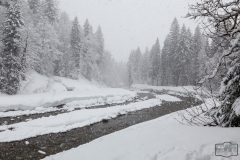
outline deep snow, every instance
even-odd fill
[[[157,98],[161,100],[175,102],[182,101],[182,100],[176,97],[170,95],[164,94],[162,95],[156,95],[156,99]]]
[[[29,71],[27,78],[27,81],[22,82],[21,89],[17,95],[12,95],[0,94],[0,111],[17,110],[36,110],[36,108],[47,108],[56,106],[70,102],[78,100],[83,100],[96,99],[103,98],[101,99],[109,98],[109,100],[113,99],[118,97],[118,100],[134,98],[136,95],[136,93],[124,89],[116,88],[109,88],[100,86],[83,79],[77,80],[73,80],[61,77],[55,77],[49,78],[45,76],[40,75],[34,71]],[[67,91],[66,86],[70,88],[74,88],[74,91]]]
[[[127,105],[121,105],[112,107],[96,109],[86,109],[60,114],[55,116],[45,117],[25,122],[15,123],[17,124],[6,125],[0,126],[0,130],[3,130],[0,133],[0,142],[6,142],[20,140],[27,138],[34,137],[38,135],[42,135],[52,133],[64,132],[72,129],[89,125],[98,122],[102,121],[104,119],[109,119],[117,117],[118,115],[122,115],[134,111],[141,110],[145,108],[155,107],[156,106],[161,105],[161,101],[158,99],[153,99],[144,101],[141,102],[131,103]]]
[[[240,144],[240,128],[231,128],[209,127],[184,125],[179,123],[173,117],[177,118],[178,120],[182,119],[175,113],[170,114],[151,121],[145,122],[128,128],[97,139],[87,144],[85,144],[73,149],[47,157],[43,160],[66,160],[64,159],[78,160],[81,156],[81,160],[97,160],[95,159],[104,160],[187,160],[185,159],[194,160],[216,160],[225,159],[224,157],[215,157],[215,144],[227,142],[232,142]],[[228,158],[226,159],[239,160],[240,156]]]

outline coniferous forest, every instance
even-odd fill
[[[211,40],[201,31],[198,25],[193,33],[186,25],[180,26],[176,17],[173,21],[169,33],[165,39],[163,46],[161,46],[158,38],[152,47],[141,51],[139,47],[135,50],[131,51],[127,64],[123,62],[116,62],[112,57],[110,52],[105,50],[104,41],[104,37],[100,24],[95,32],[88,19],[81,25],[78,20],[77,15],[72,21],[66,12],[60,11],[58,2],[54,0],[10,0],[12,1],[1,0],[1,4],[0,11],[2,15],[0,20],[1,26],[1,31],[0,37],[2,40],[0,44],[1,54],[1,79],[0,84],[2,92],[10,94],[16,94],[19,88],[20,81],[25,80],[25,74],[27,70],[32,69],[43,75],[50,76],[60,76],[75,79],[81,77],[85,77],[86,79],[111,86],[129,86],[134,83],[141,83],[162,86],[177,86],[196,85],[206,75],[212,72],[214,66],[217,62],[217,56],[214,56],[218,49],[218,39]],[[220,86],[220,80],[226,72],[222,72],[212,81],[211,88],[216,89]],[[224,70],[224,66],[220,68]]]
[[[197,26],[192,34],[191,29],[184,25],[180,27],[177,19],[175,18],[172,23],[169,33],[166,38],[164,42],[163,46],[160,46],[158,38],[154,44],[149,51],[148,47],[143,53],[138,47],[136,50],[131,51],[128,61],[129,84],[137,83],[141,83],[159,86],[184,86],[191,85],[196,86],[201,79],[208,74],[210,74],[218,60],[216,53],[218,49],[218,42],[209,39],[201,30],[199,26]],[[216,90],[220,85],[221,78],[223,77],[225,72],[221,72],[215,79],[211,81],[212,89]]]
[[[89,20],[87,19],[84,24],[80,24],[77,15],[72,21],[69,17],[67,13],[60,11],[58,2],[54,0],[1,0],[0,3],[0,32],[0,61],[0,84],[1,92],[9,94],[16,94],[20,86],[20,81],[25,80],[25,73],[30,69],[32,69],[43,75],[50,76],[60,76],[75,79],[82,77],[86,78],[86,79],[111,86],[126,82],[127,69],[125,64],[120,62],[116,62],[112,57],[111,53],[104,48],[104,37],[101,26],[100,26],[94,30]]]
[[[181,0],[75,0],[0,0],[0,160],[25,159],[23,160],[42,159],[72,160],[76,159],[95,160],[117,160],[174,159],[215,159],[219,156],[237,158],[238,154],[240,116],[240,0],[203,0],[196,2]]]

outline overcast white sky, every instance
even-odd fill
[[[143,52],[147,46],[149,49],[155,42],[158,36],[162,47],[166,36],[169,32],[170,26],[175,16],[179,21],[180,25],[184,24],[188,27],[190,27],[193,31],[196,26],[195,22],[191,20],[181,17],[185,16],[188,11],[188,3],[194,3],[196,0],[59,0],[61,10],[66,11],[72,20],[77,14],[81,27],[88,18],[90,23],[93,27],[95,32],[99,24],[102,28],[103,33],[105,41],[105,48],[111,52],[114,57],[117,61],[127,61],[129,54],[131,50],[136,48],[139,46]]]

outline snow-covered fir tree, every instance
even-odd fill
[[[129,88],[134,82],[134,63],[133,65],[134,61],[134,53],[133,50],[130,54],[130,56],[129,56],[127,65],[128,67],[128,82]]]
[[[186,16],[194,19],[198,19],[202,20],[205,28],[207,24],[206,32],[211,39],[215,42],[217,41],[216,46],[217,54],[214,54],[219,58],[218,62],[214,65],[214,69],[210,74],[205,76],[199,83],[204,84],[213,79],[222,71],[221,68],[226,62],[230,62],[228,72],[222,82],[219,93],[220,96],[219,99],[222,103],[219,107],[212,108],[207,115],[212,116],[215,120],[215,124],[223,127],[240,126],[239,100],[240,94],[240,87],[239,83],[240,77],[240,65],[239,56],[240,50],[239,46],[240,38],[240,29],[239,25],[240,21],[239,16],[239,1],[231,0],[227,2],[214,0],[212,1],[202,1],[199,3],[190,6],[190,13]]]
[[[159,78],[160,64],[161,66],[160,59],[160,48],[159,39],[157,39],[155,44],[153,46],[150,52],[150,76],[149,74],[152,84],[155,85],[153,84],[159,85]]]
[[[79,75],[81,71],[80,72],[81,61],[82,55],[81,57],[82,49],[82,36],[81,29],[79,24],[78,19],[76,16],[73,22],[72,28],[70,36],[70,40],[71,48],[73,55],[73,59],[75,63],[75,66],[76,74]]]
[[[7,18],[6,22],[4,24],[4,28],[3,35],[4,33],[3,43],[4,49],[2,54],[1,55],[1,61],[2,65],[1,70],[1,74],[0,82],[1,92],[3,92],[12,95],[12,94],[16,94],[19,89],[22,71],[22,65],[24,64],[21,64],[22,60],[22,54],[20,46],[21,43],[20,28],[24,25],[23,18],[20,11],[20,7],[18,3],[14,3],[16,4],[12,5],[8,8],[6,16]]]
[[[59,11],[57,1],[55,0],[45,0],[44,3],[44,14],[47,18],[50,23],[53,24],[58,21],[58,15]]]
[[[185,25],[183,25],[183,26],[180,33],[177,46],[177,54],[175,54],[174,61],[175,63],[173,64],[174,68],[174,82],[176,86],[180,85],[183,86],[188,84],[189,80],[189,76],[187,72],[186,72],[189,67],[190,57],[190,48],[189,44],[187,31]]]
[[[27,1],[29,6],[33,13],[34,14],[35,14],[40,11],[39,10],[41,4],[40,0],[29,0]]]
[[[95,36],[96,44],[96,50],[99,56],[97,60],[97,63],[99,67],[101,66],[103,58],[104,48],[104,40],[102,30],[100,26],[98,26],[98,28],[94,36]]]
[[[198,76],[198,71],[197,73],[199,66],[198,58],[199,54],[199,53],[202,47],[201,41],[202,43],[201,37],[202,39],[201,34],[200,28],[198,25],[195,30],[195,32],[193,38],[193,52],[192,65],[193,71],[192,69],[191,83],[192,85],[196,85],[199,80],[200,80]]]
[[[97,57],[97,55],[95,51],[95,48],[93,48],[94,44],[95,44],[94,39],[92,27],[89,23],[88,19],[87,19],[84,24],[83,27],[83,36],[84,34],[83,43],[83,70],[82,74],[89,80],[92,80],[94,69],[97,73],[97,68],[95,64]]]
[[[169,36],[169,54],[168,52],[170,58],[169,59],[169,64],[171,64],[167,67],[169,67],[168,77],[167,75],[168,84],[169,84],[173,85],[174,69],[175,71],[173,64],[175,63],[173,59],[173,57],[176,57],[177,52],[176,52],[178,41],[180,29],[179,24],[177,19],[175,18],[172,23],[171,26]]]
[[[162,48],[161,64],[161,85],[165,86],[170,84],[168,82],[169,73],[171,73],[170,66],[169,68],[170,63],[169,46],[169,42],[170,40],[169,35],[168,35],[165,40],[164,43],[163,50]]]

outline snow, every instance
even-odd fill
[[[27,78],[27,81],[23,82],[21,88],[20,92],[16,95],[12,95],[0,94],[0,111],[17,110],[35,110],[37,107],[46,108],[52,107],[67,103],[72,101],[81,100],[97,99],[102,98],[102,99],[107,98],[109,102],[118,100],[122,101],[125,97],[126,99],[135,97],[136,93],[124,89],[114,88],[108,88],[96,85],[88,81],[83,79],[77,80],[73,80],[61,77],[55,77],[49,78],[45,76],[40,75],[34,71],[29,71]],[[76,88],[72,91],[67,91],[66,86],[70,88]]]
[[[131,86],[136,90],[149,90],[164,91],[164,90],[169,91],[167,90],[181,93],[194,92],[195,92],[195,90],[193,86],[180,86],[176,87],[168,86],[152,86],[144,84],[135,84]]]
[[[143,84],[135,84],[131,87],[137,92],[147,90],[152,90],[165,93],[165,94],[169,94],[182,96],[184,97],[189,96],[189,94],[194,97],[200,100],[202,100],[201,96],[205,97],[209,97],[209,95],[210,95],[208,90],[204,88],[199,88],[195,86],[180,86],[176,87],[170,86],[154,86]]]
[[[156,98],[166,101],[177,102],[182,101],[182,100],[176,97],[169,95],[165,94],[163,95],[156,95]]]
[[[129,95],[122,95],[124,96],[107,97],[109,96],[103,97],[92,98],[84,100],[78,100],[67,103],[63,106],[63,108],[52,107],[46,108],[41,107],[37,107],[33,110],[16,111],[0,112],[0,117],[14,117],[24,115],[29,115],[43,113],[49,112],[62,110],[66,110],[71,111],[77,108],[86,108],[94,106],[102,105],[107,104],[114,104],[123,103],[127,101],[131,101],[133,97]]]
[[[70,112],[48,117],[44,117],[30,121],[7,125],[0,126],[0,130],[3,130],[0,133],[0,142],[4,142],[15,141],[46,134],[53,133],[64,132],[72,129],[81,127],[89,125],[98,122],[102,121],[104,119],[109,119],[117,117],[118,115],[122,115],[134,111],[141,110],[145,108],[155,107],[161,104],[161,102],[158,98],[144,101],[133,103],[126,105],[121,105],[112,107],[96,109],[87,109]],[[8,128],[13,128],[13,130],[9,130]]]
[[[123,130],[104,136],[84,145],[47,157],[43,160],[63,160],[67,159],[76,160],[81,156],[81,160],[94,160],[98,159],[103,160],[169,160],[204,159],[219,160],[224,158],[215,156],[215,144],[227,142],[232,142],[240,144],[239,134],[240,132],[240,128],[226,128],[214,127],[192,126],[180,124],[173,117],[180,119],[176,112],[171,114],[164,116],[154,120],[135,125]],[[240,156],[227,158],[234,160],[240,159]]]

